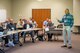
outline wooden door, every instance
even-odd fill
[[[37,23],[39,28],[42,28],[44,20],[46,20],[46,18],[49,18],[50,20],[51,16],[51,9],[32,9],[32,17]]]

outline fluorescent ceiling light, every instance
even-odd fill
[[[36,0],[39,1],[44,1],[42,0]]]

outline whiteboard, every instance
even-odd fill
[[[4,9],[0,9],[0,22],[5,22],[6,18],[6,10]]]

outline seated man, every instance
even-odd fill
[[[3,32],[4,30],[0,22],[0,36],[3,35]],[[0,37],[0,40],[2,46],[2,38]]]
[[[9,23],[10,22],[7,26],[7,29],[10,31],[17,30],[15,24],[13,23],[13,19],[10,19]],[[14,34],[12,35],[14,36],[9,36],[10,40],[13,40],[14,43],[18,43],[19,39],[18,41],[18,33]]]
[[[2,26],[4,30],[4,34],[8,33],[7,32],[7,26],[9,23],[10,18],[7,18],[5,22],[2,23]],[[6,42],[4,43],[5,45],[8,44],[8,36],[4,37],[3,36],[4,41]]]
[[[38,26],[36,21],[35,21],[33,18],[31,23],[33,26],[33,28],[36,28]]]
[[[17,28],[20,30],[24,29],[23,28],[24,23],[22,19],[20,19],[17,24]]]
[[[39,30],[41,31],[38,31],[38,39],[39,41],[43,41],[43,37],[44,33],[43,30]]]
[[[52,25],[54,25],[51,20],[50,18],[47,25],[49,28],[49,30],[54,28],[54,26]],[[51,41],[52,39],[52,37],[53,33],[49,34],[51,33],[48,33],[48,41]]]
[[[37,28],[38,25],[36,21],[32,18],[31,17],[29,22],[32,24],[33,28]],[[39,31],[34,31],[34,34],[37,34],[38,32]]]
[[[43,26],[44,28],[47,27],[48,22],[49,18],[48,18],[43,22]]]
[[[34,42],[33,33],[32,35],[33,31],[28,31],[30,32],[25,32],[23,33],[24,41],[25,43],[25,40],[26,34],[30,34],[32,39],[32,42]],[[23,28],[26,29],[33,28],[32,24],[28,21],[24,24]]]
[[[51,20],[52,19],[49,19],[47,25],[46,24],[45,30],[49,31],[50,32],[50,30],[54,28],[54,26],[52,25],[54,25]],[[47,32],[48,37],[48,41],[51,41],[52,39],[52,37],[53,33],[48,33]]]
[[[23,29],[24,21],[22,19],[18,19],[20,20],[18,21],[16,26],[18,30],[22,30]],[[19,32],[19,34],[18,32],[19,36],[21,36],[22,38],[23,32]]]

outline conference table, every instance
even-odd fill
[[[0,38],[10,36],[11,34],[15,34],[21,32],[26,32],[33,31],[33,35],[34,35],[34,31],[44,30],[41,28],[29,28],[29,29],[17,30],[12,31],[8,31],[6,34],[2,35],[0,35]],[[4,45],[3,48],[4,50]],[[19,42],[20,42],[20,41],[19,40]]]
[[[34,31],[45,30],[42,28],[29,28],[31,29],[26,29],[13,31],[8,31],[7,34],[1,35],[0,38],[4,37],[9,36],[12,34],[18,33],[21,32],[26,32],[33,31],[33,35],[34,35]],[[45,32],[48,33],[53,33],[55,36],[61,34],[63,29],[58,28],[54,28],[56,29],[52,29],[51,31]],[[59,32],[60,32],[60,33],[59,34]],[[3,48],[4,50],[4,47]]]
[[[45,31],[45,33],[53,34],[54,36],[54,40],[57,41],[58,40],[58,36],[61,36],[63,32],[63,28],[53,28],[48,31]]]
[[[42,28],[32,28],[28,29],[20,30],[8,31],[7,34],[1,35],[0,38],[2,37],[9,36],[9,35],[21,32],[31,31],[42,30]]]

